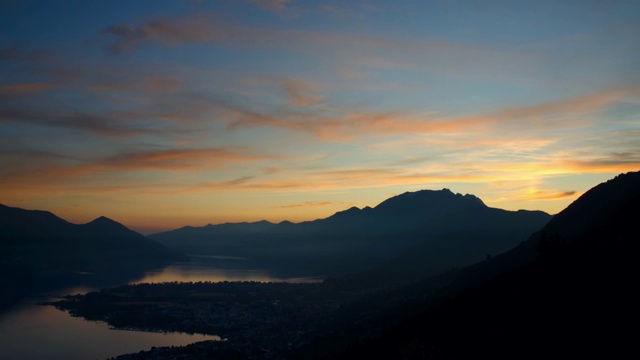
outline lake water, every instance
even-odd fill
[[[188,282],[209,281],[213,282],[232,281],[286,282],[302,283],[313,282],[318,282],[322,279],[315,277],[277,277],[264,270],[245,268],[244,263],[246,259],[238,257],[218,256],[189,255],[190,262],[180,262],[160,270],[147,272],[144,277],[131,281],[130,284],[145,283],[174,282]]]
[[[110,329],[108,324],[101,322],[87,321],[81,318],[75,318],[62,311],[50,306],[40,306],[33,303],[27,303],[0,317],[0,359],[12,360],[17,359],[33,360],[38,359],[98,359],[102,360],[126,353],[131,353],[149,349],[154,346],[186,345],[194,342],[206,340],[220,340],[217,336],[193,335],[178,333],[156,333]]]
[[[0,315],[0,360],[22,359],[26,360],[45,359],[59,360],[88,359],[105,359],[119,355],[147,350],[153,347],[186,345],[194,342],[208,340],[219,340],[219,337],[199,334],[192,335],[181,333],[157,333],[112,329],[105,323],[85,320],[81,318],[76,318],[51,306],[40,306],[35,303],[44,299],[31,299],[5,313]],[[237,258],[212,257],[202,258],[195,257],[191,262],[176,264],[161,270],[149,272],[143,277],[130,283],[178,281],[178,282],[199,281],[262,281],[318,282],[317,278],[307,278],[285,279],[272,276],[267,271],[248,269],[227,269],[220,267],[222,262],[243,261]],[[84,293],[96,289],[82,288],[76,288],[61,291],[50,296],[69,294]]]

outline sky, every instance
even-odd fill
[[[48,210],[71,222],[85,223],[103,214],[145,234],[184,226],[260,220],[296,222],[324,217],[353,206],[374,206],[389,197],[409,191],[448,188],[457,193],[477,195],[490,207],[559,212],[588,189],[620,173],[640,169],[640,1],[593,0],[533,1],[304,1],[300,0],[138,1],[0,1],[0,203],[21,208]]]

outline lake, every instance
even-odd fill
[[[51,306],[40,306],[35,302],[67,294],[85,293],[96,289],[86,288],[75,288],[60,291],[38,298],[29,299],[0,316],[0,360],[22,359],[26,360],[45,359],[105,359],[119,355],[147,350],[153,347],[186,345],[194,342],[208,340],[220,340],[220,337],[198,334],[192,335],[181,333],[158,333],[111,329],[106,323],[85,320],[81,318],[76,318]],[[178,263],[163,269],[146,273],[142,278],[129,282],[134,283],[152,282],[247,281],[273,282],[277,281],[300,282],[318,282],[319,278],[280,278],[272,276],[266,271],[228,267],[231,263],[244,261],[239,258],[217,257],[193,257],[191,262]]]
[[[146,350],[154,346],[186,345],[197,341],[210,340],[220,340],[217,336],[193,335],[178,333],[156,333],[110,329],[108,324],[101,322],[87,321],[81,318],[75,318],[53,307],[36,305],[35,302],[29,302],[16,308],[0,317],[0,359],[23,359],[27,360],[44,359],[105,359],[118,355]]]
[[[246,259],[239,257],[202,255],[188,255],[190,261],[186,262],[179,262],[165,268],[159,270],[147,272],[143,277],[129,282],[129,284],[170,282],[188,282],[209,281],[213,282],[232,281],[286,282],[300,283],[315,282],[323,280],[317,277],[278,277],[265,270],[246,268],[244,263]]]

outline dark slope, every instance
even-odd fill
[[[557,233],[566,241],[570,241],[594,229],[602,228],[609,225],[620,212],[621,208],[628,205],[631,199],[638,194],[640,183],[640,172],[631,172],[633,173],[622,174],[613,179],[598,185],[587,192],[575,201],[567,208],[552,218],[543,230],[549,234]]]
[[[192,253],[196,254],[207,253],[214,253],[224,255],[240,254],[237,251],[242,251],[241,247],[245,245],[243,242],[246,238],[251,238],[255,235],[259,236],[263,232],[276,226],[268,221],[260,221],[252,223],[227,223],[216,225],[209,224],[202,227],[197,227],[187,226],[177,229],[165,232],[149,235],[148,237],[170,248],[185,253]],[[287,225],[279,225],[284,228]]]
[[[439,191],[426,190],[406,193],[386,200],[374,208],[367,207],[360,209],[355,207],[337,213],[327,218],[295,224],[288,222],[273,224],[267,222],[236,224],[210,225],[198,228],[189,227],[149,236],[169,247],[185,253],[236,256],[250,259],[243,265],[259,267],[290,276],[335,275],[361,271],[374,266],[383,266],[379,271],[384,271],[384,264],[398,257],[397,261],[409,266],[400,272],[422,275],[455,266],[462,266],[482,259],[489,253],[496,254],[510,249],[549,220],[549,214],[536,211],[507,211],[488,207],[479,199],[472,195],[455,194],[447,189]]]
[[[381,337],[352,347],[348,351],[327,357],[336,358],[437,359],[497,358],[501,359],[526,358],[635,358],[639,354],[632,331],[637,319],[636,274],[640,271],[637,259],[639,237],[636,223],[640,216],[640,172],[621,175],[588,191],[519,247],[503,255],[451,275],[455,280],[439,290],[446,295],[424,295],[427,303],[450,296],[448,300],[387,330]],[[451,294],[466,288],[465,292],[456,296]]]
[[[61,233],[70,228],[72,224],[46,211],[32,210],[28,210],[10,207],[0,204],[0,228],[4,237],[0,238],[3,242],[9,240],[9,236],[15,236],[34,237],[45,236],[53,232]]]
[[[29,292],[87,283],[97,279],[106,279],[112,276],[130,276],[147,269],[164,266],[178,258],[176,254],[160,244],[139,234],[112,220],[102,217],[86,224],[78,225],[70,223],[48,212],[15,208],[0,205],[0,258],[1,282],[0,286],[3,290],[2,306]]]

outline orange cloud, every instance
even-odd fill
[[[178,149],[143,152],[121,154],[98,162],[97,166],[112,167],[122,170],[128,169],[139,170],[187,170],[195,168],[202,169],[215,168],[222,163],[227,163],[249,161],[255,161],[265,158],[260,156],[242,155],[235,151],[222,148],[211,148],[209,149]]]
[[[264,114],[236,108],[228,108],[227,113],[231,120],[229,129],[260,127],[277,127],[310,133],[323,140],[343,140],[367,136],[383,136],[403,134],[431,133],[482,132],[495,129],[496,126],[506,125],[536,129],[548,126],[548,121],[544,121],[547,117],[554,116],[555,121],[551,120],[555,127],[570,127],[580,125],[576,116],[601,110],[605,107],[630,97],[640,95],[640,87],[628,87],[608,90],[552,102],[520,107],[508,108],[484,115],[448,119],[425,116],[404,111],[362,112],[350,112],[334,117],[327,117],[313,113],[295,112],[284,112]],[[576,121],[568,121],[567,117],[573,117]],[[535,122],[524,121],[535,117]],[[557,121],[558,116],[562,116],[562,121]]]
[[[626,161],[593,160],[586,160],[582,161],[578,160],[566,160],[561,162],[561,166],[566,169],[570,169],[572,172],[577,173],[583,172],[588,173],[620,173],[632,171],[640,171],[640,160]]]
[[[328,171],[287,171],[263,178],[257,177],[246,177],[229,181],[213,183],[204,183],[188,189],[191,191],[259,191],[270,190],[309,191],[355,189],[395,186],[428,186],[428,184],[474,183],[481,184],[498,184],[508,182],[522,183],[523,188],[530,189],[542,179],[552,176],[578,174],[620,173],[640,169],[640,161],[617,162],[613,161],[571,161],[561,158],[550,157],[546,159],[530,159],[523,162],[499,160],[491,161],[479,161],[475,158],[466,159],[462,162],[452,162],[445,164],[438,162],[419,166],[422,171],[410,168],[396,167],[397,164],[389,163],[378,167],[343,169]],[[547,200],[571,197],[576,193],[569,191],[558,191],[536,190],[535,194],[529,191],[523,199],[543,199]]]
[[[574,197],[577,191],[566,191],[544,190],[536,190],[528,194],[526,200],[551,200],[562,199],[570,197]]]
[[[325,201],[323,202],[306,202],[302,203],[285,205],[279,206],[281,208],[286,208],[284,209],[291,208],[313,208],[326,206],[334,204],[331,202]]]
[[[386,168],[354,169],[344,169],[329,171],[319,171],[293,174],[289,172],[278,177],[264,178],[253,177],[242,181],[208,182],[188,189],[188,191],[216,191],[220,190],[231,191],[255,191],[274,190],[307,191],[367,188],[402,185],[436,183],[485,181],[491,177],[483,174],[477,175],[448,175],[440,173],[420,174],[414,174],[408,173],[404,170]]]
[[[59,157],[52,154],[32,154],[14,155],[12,160],[4,154],[0,159],[4,165],[10,161],[13,165],[5,167],[11,171],[0,171],[0,179],[7,187],[11,186],[18,189],[55,187],[73,183],[75,187],[88,187],[93,186],[107,190],[101,183],[103,178],[108,175],[107,181],[119,183],[113,189],[122,189],[128,186],[138,187],[147,186],[151,189],[158,186],[169,186],[161,180],[158,184],[150,183],[146,180],[140,180],[129,183],[129,180],[118,180],[120,176],[130,172],[165,171],[195,173],[211,171],[242,162],[252,162],[266,159],[265,155],[260,156],[248,154],[242,149],[209,148],[211,149],[189,149],[165,150],[130,153],[125,153],[105,158],[89,161]],[[84,178],[82,186],[76,183]],[[100,175],[98,178],[92,175]]]
[[[580,115],[586,112],[597,111],[607,106],[633,96],[640,95],[640,86],[631,86],[618,88],[608,89],[598,92],[552,102],[521,107],[506,109],[498,112],[493,115],[498,121],[503,120],[519,119],[557,114]]]

